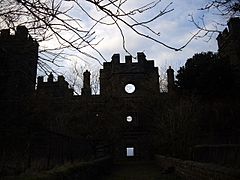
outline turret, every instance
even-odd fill
[[[229,32],[234,34],[237,33],[238,34],[239,33],[240,25],[240,18],[231,18],[227,24],[228,26]]]
[[[91,75],[89,71],[87,69],[83,74],[83,82],[82,95],[89,96],[91,95],[90,79],[90,75]]]
[[[229,26],[227,27],[222,31],[224,32],[219,33],[219,35],[217,37],[218,47],[221,48],[232,39],[232,40],[239,39],[240,20],[240,18],[236,17],[237,18],[232,18],[228,21],[227,25]]]
[[[168,93],[172,93],[174,90],[174,71],[171,67],[170,65],[169,68],[167,71],[167,75],[168,89]]]
[[[138,52],[137,54],[137,58],[139,63],[143,63],[146,62],[146,55],[142,52]]]
[[[222,33],[219,34],[217,38],[218,44],[219,50],[218,48],[219,55],[221,58],[226,59],[230,62],[230,64],[236,67],[238,66],[239,68],[240,60],[239,62],[240,54],[240,45],[239,47],[240,41],[240,18],[238,17],[234,17],[236,18],[232,18],[227,22],[228,27],[224,29]]]
[[[48,82],[52,83],[53,81],[53,74],[51,72],[48,77]]]
[[[37,89],[40,89],[42,86],[44,82],[44,77],[43,76],[39,76],[38,78],[37,76]]]
[[[28,32],[28,29],[24,26],[17,26],[15,33],[10,34],[10,29],[5,29],[1,30],[0,37],[0,47],[1,51],[0,54],[0,58],[4,63],[0,64],[1,77],[5,79],[5,80],[1,81],[1,85],[2,89],[1,97],[6,97],[11,98],[29,96],[33,95],[35,90],[36,82],[37,67],[38,55],[38,44],[35,39],[34,41]],[[8,77],[7,81],[5,77]]]
[[[15,32],[17,38],[19,39],[26,40],[28,37],[28,29],[24,26],[18,26],[16,30],[16,34]]]

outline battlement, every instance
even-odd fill
[[[104,64],[103,65],[105,70],[112,70],[116,68],[119,69],[121,67],[125,67],[126,65],[126,68],[132,66],[139,66],[143,67],[145,66],[149,68],[150,67],[154,67],[153,61],[147,60],[145,54],[142,52],[138,52],[137,55],[137,62],[133,62],[132,60],[132,56],[130,55],[125,56],[125,62],[121,63],[120,60],[120,54],[114,54],[111,59],[111,62],[104,62]]]
[[[31,36],[29,35],[28,30],[25,26],[17,26],[15,33],[11,33],[11,29],[4,29],[0,30],[0,48],[2,52],[0,52],[0,59],[4,61],[4,65],[0,66],[1,72],[4,68],[4,76],[8,77],[8,79],[2,82],[1,87],[6,86],[4,89],[5,96],[14,97],[20,97],[27,96],[34,93],[35,89],[36,81],[37,68],[38,56],[38,45],[37,41],[33,40]]]
[[[138,62],[136,63],[143,63],[147,61],[146,58],[145,54],[142,52],[138,52],[137,54],[137,58]],[[119,64],[120,62],[120,54],[114,54],[112,57],[112,61],[110,61],[114,64]],[[125,63],[127,64],[131,64],[132,62],[132,56],[128,55],[126,56],[125,57]]]
[[[0,32],[0,40],[6,40],[4,41],[14,40],[18,40],[25,41],[23,40],[29,41],[33,41],[32,37],[31,36],[28,31],[28,29],[24,26],[17,26],[15,33],[16,34],[11,34],[10,31],[10,29],[2,29]]]
[[[37,79],[37,91],[43,93],[41,94],[46,94],[56,96],[60,96],[71,95],[73,94],[73,90],[67,87],[70,85],[68,83],[62,75],[58,77],[56,81],[54,81],[54,77],[52,73],[50,73],[47,79],[47,81],[44,81],[44,77],[43,76],[39,76]]]
[[[159,92],[159,80],[158,67],[154,67],[154,60],[146,60],[146,55],[142,52],[137,52],[137,62],[132,60],[132,56],[125,56],[125,62],[120,62],[120,54],[113,54],[111,62],[105,62],[102,69],[100,71],[100,89],[101,95],[128,96],[123,90],[127,84],[134,84],[138,90],[132,96],[143,96],[147,94],[149,95],[158,94]],[[121,86],[121,88],[118,87]]]
[[[69,83],[65,80],[64,76],[60,75],[57,77],[57,81],[54,81],[54,77],[52,73],[50,73],[47,78],[47,81],[44,80],[44,76],[40,76],[36,79],[38,79],[37,82],[38,84],[47,83],[61,83],[62,84],[67,83],[67,84]]]
[[[221,48],[225,43],[226,42],[230,39],[235,39],[233,38],[239,37],[240,33],[239,34],[240,24],[240,18],[236,17],[235,18],[231,18],[227,24],[229,26],[223,30],[223,32],[218,35],[217,39],[218,43],[218,47]]]

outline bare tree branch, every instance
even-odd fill
[[[160,18],[174,10],[171,3],[161,7],[161,0],[154,0],[133,8],[128,7],[130,0],[54,0],[0,0],[0,22],[3,27],[15,30],[16,25],[25,25],[29,30],[31,34],[40,44],[40,53],[45,53],[45,55],[40,55],[41,61],[51,62],[55,63],[59,60],[63,60],[67,55],[78,54],[79,59],[91,58],[101,63],[106,60],[98,48],[99,43],[103,40],[103,37],[97,37],[96,30],[98,25],[105,26],[111,26],[118,29],[122,38],[123,48],[128,54],[129,52],[126,45],[125,34],[129,29],[137,35],[159,44],[167,48],[177,51],[181,50],[188,45],[191,40],[198,35],[198,32],[191,37],[186,43],[179,47],[175,47],[161,40],[160,32],[156,31],[151,27],[151,23],[156,21]],[[145,14],[150,12],[156,14],[146,19],[140,20]],[[56,53],[56,55],[46,56],[46,52]],[[45,67],[48,68],[52,66],[43,66],[46,64],[42,62],[40,69]],[[46,69],[44,72],[50,71],[50,69]],[[75,52],[70,54],[69,51]],[[65,53],[64,56],[60,54]]]
[[[240,15],[240,0],[210,0],[205,6],[199,9],[201,11],[211,13],[209,14],[214,15],[220,17],[221,17],[222,20],[226,22],[227,21],[223,19],[225,18],[228,19],[232,17],[239,17]],[[222,31],[218,29],[226,25],[228,23],[219,22],[213,19],[212,18],[211,25],[212,27],[207,26],[206,24],[205,15],[202,15],[204,16],[197,18],[201,21],[196,20],[193,15],[188,15],[190,16],[190,20],[197,28],[200,32],[198,33],[200,34],[195,37],[202,38],[207,38],[207,42],[208,41],[212,38],[214,34],[219,33]]]

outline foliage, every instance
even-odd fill
[[[199,125],[199,117],[200,113],[199,106],[199,100],[195,97],[176,97],[171,98],[167,97],[163,99],[165,101],[160,102],[160,107],[161,111],[156,114],[157,119],[155,123],[156,129],[155,133],[156,137],[154,137],[155,141],[154,145],[155,145],[157,149],[157,153],[163,154],[167,156],[178,157],[185,159],[189,158],[190,152],[190,147],[197,143],[196,138],[199,133],[200,128]]]
[[[224,96],[228,94],[233,93],[235,86],[233,69],[230,65],[227,60],[219,59],[217,55],[211,52],[205,53],[195,54],[192,58],[188,59],[184,66],[179,69],[176,77],[177,79],[176,83],[179,88],[183,91],[199,95],[205,95],[214,97],[215,96]]]
[[[229,64],[228,59],[222,59],[216,54],[211,52],[195,54],[192,58],[188,59],[184,66],[178,70],[176,85],[179,92],[172,96],[165,99],[163,104],[160,106],[161,112],[159,112],[156,124],[157,129],[156,138],[156,144],[160,153],[165,155],[183,158],[190,158],[191,152],[190,148],[197,144],[232,143],[238,142],[237,134],[239,128],[239,124],[238,120],[239,114],[238,110],[239,106],[239,98],[238,94],[239,90],[235,68]]]

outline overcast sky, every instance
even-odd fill
[[[211,27],[211,21],[219,21],[218,16],[212,16],[207,12],[203,12],[198,9],[204,6],[209,1],[205,0],[178,0],[172,1],[166,0],[162,0],[162,2],[154,9],[148,13],[137,17],[138,20],[145,20],[150,17],[171,2],[173,2],[169,9],[173,8],[173,11],[161,17],[149,25],[160,34],[159,40],[160,40],[169,45],[175,47],[180,47],[191,38],[192,34],[198,30],[190,21],[189,15],[192,14],[197,20],[205,13],[206,21],[206,25]],[[136,55],[139,52],[144,52],[147,58],[148,59],[155,60],[155,65],[158,66],[161,71],[167,67],[172,66],[176,72],[180,66],[183,66],[187,59],[191,57],[196,53],[199,53],[205,51],[217,51],[216,35],[210,41],[206,42],[205,39],[195,39],[186,47],[181,51],[174,51],[152,41],[137,35],[129,29],[123,26],[126,43],[127,48],[132,55]],[[115,53],[120,53],[122,61],[127,54],[122,47],[122,40],[118,29],[113,26],[102,26],[98,25],[95,30],[99,39],[104,38],[102,42],[97,47],[108,61],[111,61],[111,56]],[[87,59],[87,66],[90,70],[102,68],[95,60]],[[126,8],[139,7],[139,2],[143,4],[143,1],[135,0],[129,0],[129,3],[126,4]],[[85,6],[89,12],[95,13],[95,6]],[[83,22],[86,27],[91,24],[90,19],[83,19]],[[71,12],[76,16],[81,15],[76,11]],[[86,49],[92,54],[91,49]],[[144,0],[144,3],[148,3],[148,1]],[[80,61],[80,65],[85,64]],[[147,33],[145,30],[142,31]]]

